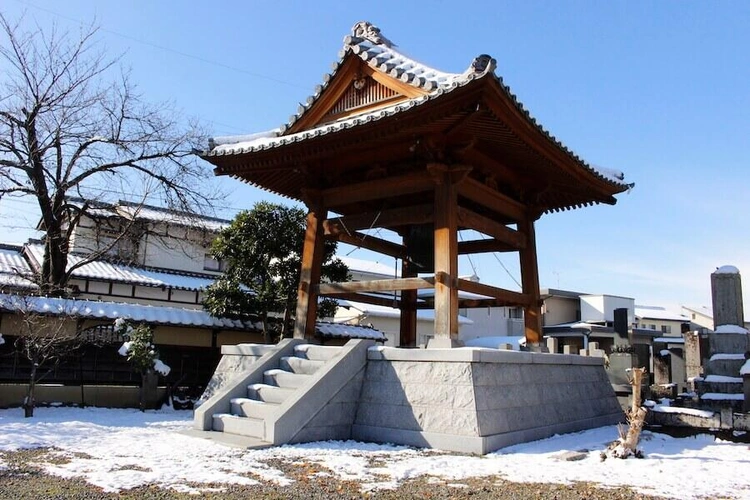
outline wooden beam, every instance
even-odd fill
[[[452,180],[450,170],[431,163],[431,172],[436,179],[434,195],[434,269],[436,278],[435,283],[435,303],[434,338],[452,341],[458,339],[458,291],[454,283],[458,275],[458,194],[457,187]]]
[[[492,237],[518,250],[526,247],[526,239],[523,233],[521,233],[491,219],[480,215],[466,208],[458,208],[458,214],[459,224],[463,227],[473,229]]]
[[[474,308],[497,307],[523,307],[523,305],[513,301],[509,301],[502,299],[463,299],[459,298],[459,308],[461,309],[465,308],[470,309]],[[424,298],[419,301],[416,307],[419,310],[429,310],[434,309],[434,301],[430,298]]]
[[[360,293],[342,293],[336,295],[336,298],[350,301],[395,308],[399,308],[399,298],[369,295]]]
[[[485,284],[458,278],[457,285],[459,290],[481,295],[502,301],[509,305],[526,306],[531,303],[532,297],[525,293],[520,293]]]
[[[526,207],[521,203],[479,182],[472,178],[467,178],[458,186],[459,195],[491,210],[516,222],[520,221],[526,217]]]
[[[324,224],[326,237],[332,238],[338,241],[377,252],[381,254],[401,259],[406,259],[408,254],[405,246],[393,242],[369,235],[355,231],[347,234],[340,225],[333,226]]]
[[[493,239],[482,239],[478,240],[472,240],[460,242],[458,244],[458,251],[460,255],[467,254],[501,252],[507,252],[518,251],[518,248],[503,242]]]
[[[320,284],[313,288],[319,295],[336,295],[348,293],[408,290],[426,289],[434,287],[434,279],[430,278],[402,278],[395,279],[360,281],[332,283],[326,283]]]
[[[417,290],[405,290],[401,292],[400,317],[400,325],[399,329],[400,337],[398,346],[416,347],[417,343],[417,338],[416,334],[417,330]],[[402,271],[401,276],[404,278],[412,278],[417,277],[417,273],[407,259],[402,261]],[[404,240],[407,249],[410,242],[407,236]]]
[[[350,232],[364,229],[385,227],[386,228],[410,225],[418,225],[432,222],[433,216],[433,208],[430,204],[425,204],[392,209],[388,209],[377,212],[372,212],[346,216],[330,219],[324,222],[324,230],[331,234],[345,232]]]
[[[535,236],[534,221],[528,218],[519,223],[519,228],[527,235],[528,243],[526,247],[519,252],[523,294],[529,296],[529,303],[525,308],[524,320],[525,326],[525,335],[527,344],[541,344],[542,338],[541,304],[537,258],[535,240]]]
[[[294,329],[294,338],[304,338],[310,340],[315,338],[315,326],[317,311],[317,296],[316,287],[319,283],[324,252],[324,239],[322,223],[326,216],[326,211],[322,209],[310,209],[307,215],[307,224],[301,262],[301,269]]]
[[[434,182],[427,171],[420,172],[368,181],[326,189],[321,192],[322,198],[325,202],[327,207],[335,207],[359,202],[382,199],[428,191],[434,188]]]

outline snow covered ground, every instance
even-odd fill
[[[641,444],[647,458],[600,461],[600,451],[618,435],[615,427],[605,427],[510,447],[482,457],[449,455],[404,447],[353,442],[322,442],[260,450],[239,450],[183,435],[178,431],[191,427],[193,413],[182,411],[141,412],[134,410],[85,408],[37,408],[33,419],[24,419],[20,409],[0,410],[0,471],[8,465],[2,453],[25,448],[52,447],[57,449],[49,463],[39,463],[48,473],[64,477],[81,477],[106,491],[118,491],[148,484],[189,492],[198,492],[202,483],[253,485],[263,480],[283,485],[292,482],[282,472],[266,463],[271,459],[319,464],[339,478],[359,481],[363,491],[394,487],[401,481],[420,476],[430,476],[453,481],[471,477],[494,476],[514,481],[567,483],[573,481],[592,481],[605,486],[630,486],[642,492],[677,498],[750,498],[750,478],[747,474],[750,452],[748,445],[716,440],[710,436],[675,438],[645,431]],[[561,456],[565,451],[589,450],[581,461],[564,461]],[[56,456],[67,457],[66,461],[54,460]]]

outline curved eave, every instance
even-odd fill
[[[614,181],[598,172],[571,151],[538,123],[503,82],[491,72],[469,76],[465,81],[455,81],[452,85],[421,97],[311,129],[286,136],[266,138],[259,141],[214,149],[203,158],[216,165],[215,174],[229,175],[271,192],[297,200],[301,200],[300,186],[306,185],[304,175],[297,171],[297,166],[303,165],[306,155],[329,156],[359,143],[369,141],[374,144],[382,137],[404,130],[413,130],[415,119],[424,109],[435,110],[447,99],[457,102],[481,99],[495,120],[503,123],[520,142],[524,144],[540,158],[540,169],[545,164],[558,169],[585,189],[556,193],[539,207],[544,213],[578,208],[599,203],[616,204],[614,195],[631,188],[632,184]],[[380,127],[385,118],[392,118],[393,127]],[[273,177],[274,183],[266,182]]]
[[[622,182],[616,182],[603,175],[572,151],[546,129],[534,118],[508,86],[503,83],[502,77],[497,76],[486,80],[493,82],[491,86],[496,96],[498,102],[505,105],[498,110],[501,119],[514,118],[513,124],[508,123],[519,137],[529,144],[545,145],[542,154],[555,164],[566,169],[572,174],[598,187],[608,195],[606,198],[597,201],[610,204],[616,204],[614,195],[632,188],[635,184]]]

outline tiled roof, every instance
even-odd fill
[[[610,168],[591,165],[570,150],[533,118],[500,77],[495,75],[496,61],[491,56],[483,54],[475,58],[467,70],[462,73],[450,73],[442,72],[411,59],[396,49],[393,43],[381,34],[379,28],[367,22],[360,22],[354,25],[351,35],[345,37],[343,48],[332,72],[324,76],[324,83],[315,88],[315,92],[290,120],[288,124],[273,130],[251,135],[215,138],[209,141],[209,151],[205,152],[205,157],[237,155],[273,149],[297,142],[331,134],[386,118],[409,110],[489,75],[523,116],[556,146],[595,176],[624,190],[634,186],[624,181],[624,173]],[[351,54],[358,56],[374,69],[427,92],[424,96],[415,97],[401,103],[366,112],[344,119],[321,125],[311,129],[285,135],[286,131],[320,98],[346,59]]]
[[[22,311],[27,311],[39,314],[62,315],[67,315],[78,318],[115,320],[121,318],[136,322],[143,322],[154,324],[203,327],[248,330],[260,330],[260,324],[225,318],[216,318],[202,310],[123,303],[41,297],[36,297],[0,294],[0,309],[11,312]]]
[[[10,287],[13,288],[38,288],[33,282],[26,278],[32,274],[31,270],[28,264],[21,254],[21,247],[0,244],[0,288]]]
[[[200,277],[153,270],[134,266],[130,266],[97,260],[86,264],[73,271],[73,277],[80,279],[91,279],[158,287],[164,286],[168,288],[190,290],[203,290],[215,281],[215,278]],[[32,259],[36,260],[36,265],[41,265],[44,250],[42,246],[37,244],[29,244],[27,249]],[[81,261],[83,257],[73,254],[68,255],[68,265],[72,266]]]
[[[166,223],[186,227],[199,228],[217,232],[229,226],[232,221],[219,218],[184,212],[167,208],[120,200],[116,203],[109,203],[80,199],[82,198],[69,198],[67,202],[80,208],[87,200],[90,206],[87,212],[90,216],[107,217],[124,217],[128,219],[147,220]]]

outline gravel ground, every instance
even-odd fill
[[[426,478],[403,482],[398,489],[362,492],[358,483],[340,480],[327,475],[325,470],[316,464],[299,465],[277,460],[268,463],[284,471],[286,476],[295,480],[291,485],[281,487],[272,483],[264,482],[256,486],[222,485],[200,485],[201,488],[215,488],[215,491],[206,491],[199,497],[206,498],[239,499],[350,499],[357,498],[390,499],[419,498],[430,499],[550,499],[561,500],[584,499],[629,499],[664,498],[643,495],[626,488],[602,488],[590,483],[576,483],[572,485],[565,485],[534,483],[517,483],[491,478],[485,478],[451,482]],[[154,486],[126,490],[118,494],[106,493],[80,479],[65,479],[44,474],[36,463],[53,461],[48,455],[49,449],[35,449],[0,454],[0,458],[7,464],[7,469],[0,469],[0,499],[7,499],[176,499],[195,498],[196,496]]]

